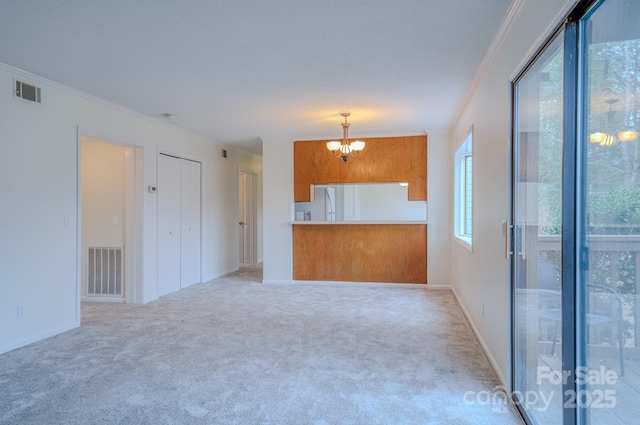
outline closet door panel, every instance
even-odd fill
[[[158,160],[158,184],[157,188],[158,204],[158,296],[162,296],[180,289],[181,285],[181,177],[181,159],[160,154]]]
[[[201,254],[200,245],[201,195],[201,163],[182,159],[181,166],[181,271],[181,287],[186,287],[200,282]]]

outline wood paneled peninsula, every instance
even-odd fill
[[[323,281],[427,284],[427,224],[425,212],[424,220],[391,220],[335,221],[336,217],[313,217],[311,221],[292,221],[293,267],[293,279],[301,281]],[[352,158],[346,164],[326,149],[326,140],[294,142],[294,198],[297,203],[312,202],[314,187],[332,184],[361,183],[407,183],[405,200],[421,202],[426,212],[427,190],[427,135],[363,139],[367,145],[358,158]]]
[[[427,284],[427,224],[423,222],[302,222],[293,222],[293,280],[395,283]]]

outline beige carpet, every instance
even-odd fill
[[[450,291],[380,287],[334,287],[295,285],[261,285],[260,268],[250,266],[232,275],[204,284],[196,285],[147,305],[85,303],[82,307],[82,327],[0,356],[0,424],[333,424],[521,424],[518,415],[510,404],[480,402],[479,393],[495,395],[499,382]]]

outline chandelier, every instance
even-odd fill
[[[334,157],[338,158],[339,157],[346,163],[350,157],[357,158],[365,146],[365,142],[357,140],[349,143],[348,134],[348,130],[350,125],[347,121],[347,117],[350,116],[350,113],[341,113],[340,115],[344,117],[344,123],[342,123],[343,131],[343,137],[342,141],[331,141],[326,144],[328,150],[332,152]]]

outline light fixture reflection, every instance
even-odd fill
[[[595,132],[590,135],[590,143],[595,144],[600,144],[607,136],[607,134],[603,132]]]
[[[634,130],[623,130],[618,133],[618,139],[623,142],[630,142],[636,140],[638,136],[638,132]]]
[[[617,140],[616,137],[617,136],[607,134],[605,138],[598,144],[601,146],[610,146],[615,144]]]

